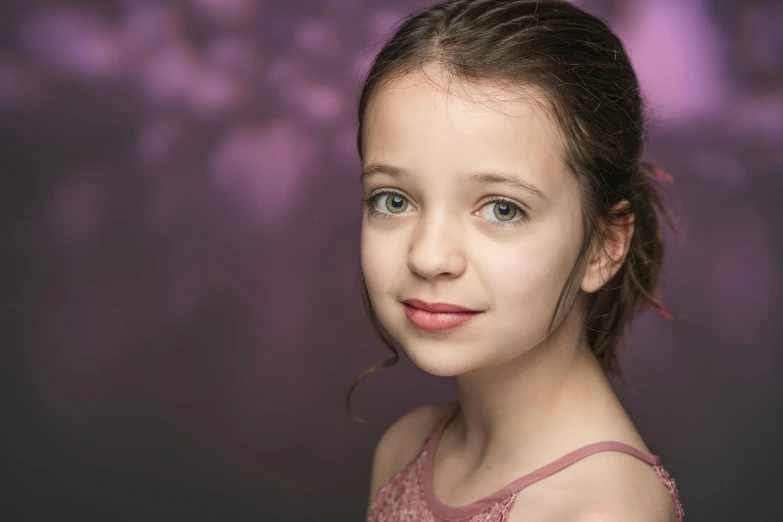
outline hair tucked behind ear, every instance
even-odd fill
[[[612,279],[590,296],[586,320],[586,332],[588,344],[604,368],[618,376],[622,376],[617,359],[617,349],[622,343],[633,316],[651,306],[667,318],[673,318],[672,314],[666,310],[655,295],[661,272],[664,254],[663,234],[659,224],[658,215],[673,229],[677,230],[664,205],[662,192],[658,184],[659,180],[671,181],[670,177],[648,162],[640,161],[630,183],[631,205],[606,218],[611,221],[633,213],[634,231],[628,253],[622,265]]]
[[[467,82],[497,81],[525,92],[532,88],[546,96],[542,107],[557,125],[563,144],[563,161],[578,180],[582,207],[583,236],[580,252],[559,297],[550,324],[550,331],[594,244],[606,245],[617,221],[633,213],[634,227],[630,250],[618,272],[603,287],[589,296],[585,328],[588,345],[606,370],[621,376],[616,356],[633,315],[650,305],[670,317],[655,296],[663,259],[663,244],[658,215],[673,227],[665,209],[657,182],[671,179],[649,163],[640,162],[645,132],[641,98],[636,76],[622,44],[603,21],[562,0],[452,0],[431,7],[406,19],[377,56],[363,85],[358,110],[357,147],[362,158],[365,113],[373,96],[390,81],[425,64],[437,63],[455,80]],[[399,360],[399,352],[378,319],[362,279],[365,306],[375,328],[393,356],[366,371],[349,389],[347,400],[350,412],[350,396],[358,382],[368,375]]]

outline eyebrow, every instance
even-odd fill
[[[545,201],[548,199],[543,192],[533,185],[518,178],[518,177],[508,173],[493,171],[488,172],[482,172],[466,175],[459,178],[459,184],[475,183],[480,184],[503,184],[524,190]],[[363,168],[360,180],[362,184],[366,183],[368,179],[378,174],[384,174],[396,178],[412,178],[411,173],[403,168],[385,164],[371,164]]]

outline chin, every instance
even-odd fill
[[[460,326],[456,330],[440,331],[427,331],[419,329],[409,322],[404,313],[393,308],[376,308],[383,325],[391,336],[410,358],[414,364],[422,370],[432,375],[442,377],[452,377],[467,373],[490,364],[493,356],[497,356],[496,348],[486,345],[486,336],[481,334],[488,328],[485,322]]]
[[[470,371],[476,368],[478,361],[472,360],[464,351],[466,347],[458,345],[445,346],[442,341],[429,342],[419,340],[401,345],[414,364],[422,370],[432,375],[442,377],[453,377]]]

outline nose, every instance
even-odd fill
[[[411,271],[428,280],[458,277],[466,270],[466,261],[461,238],[463,234],[455,223],[448,223],[446,219],[434,217],[420,220],[413,234],[407,261],[407,266]]]

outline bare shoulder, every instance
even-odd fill
[[[632,456],[617,452],[603,452],[594,455],[575,465],[585,464],[579,469],[575,469],[575,479],[585,486],[580,489],[585,493],[578,496],[578,501],[575,507],[574,520],[582,522],[610,522],[622,520],[632,520],[640,522],[676,522],[676,513],[673,500],[668,489],[652,466]]]
[[[378,478],[378,487],[385,483],[415,457],[425,439],[457,406],[453,403],[433,403],[420,406],[406,413],[389,426],[381,436],[376,446],[373,462],[373,478]]]
[[[670,492],[653,467],[635,457],[617,452],[603,452],[592,455],[539,483],[543,491],[541,498],[569,499],[554,506],[548,501],[545,520],[570,520],[576,522],[617,522],[624,521],[645,522],[677,522],[676,510]],[[516,519],[513,509],[508,522],[518,522],[523,519]]]
[[[376,446],[371,476],[370,493],[370,505],[375,497],[378,489],[385,484],[399,471],[416,456],[423,442],[432,431],[456,409],[456,403],[432,403],[420,406],[408,412],[389,426],[381,436]]]

